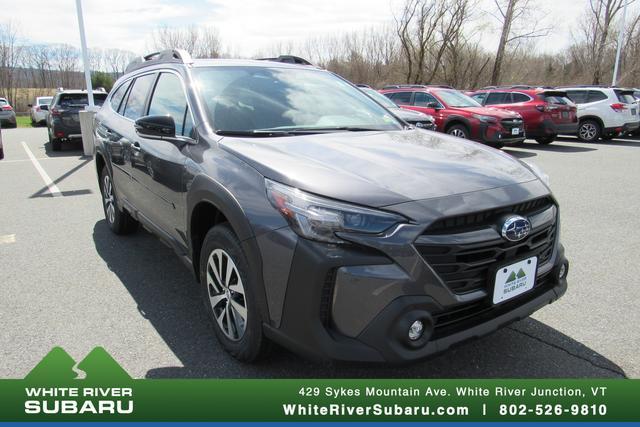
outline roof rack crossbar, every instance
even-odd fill
[[[129,63],[125,71],[127,73],[147,65],[152,62],[161,63],[175,63],[190,64],[194,62],[191,56],[186,50],[180,49],[168,49],[161,51],[155,52],[142,56],[136,58]]]

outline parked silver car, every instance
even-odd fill
[[[32,125],[40,124],[45,125],[48,112],[48,108],[53,98],[52,96],[43,96],[41,97],[36,97],[36,98],[33,104],[29,104],[30,110],[30,116]]]
[[[17,126],[16,117],[15,111],[6,98],[0,98],[0,124],[6,128],[11,127],[15,128]]]

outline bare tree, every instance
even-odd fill
[[[216,58],[220,56],[221,46],[221,42],[218,31],[213,27],[201,27],[191,26],[183,28],[174,28],[166,26],[161,26],[152,33],[152,45],[155,50],[161,50],[177,48],[185,50],[195,57],[200,58]]]
[[[19,31],[17,26],[11,22],[5,24],[0,24],[0,90],[11,102],[15,102],[17,95],[17,81],[19,77],[19,66],[22,64],[24,51],[23,47],[17,43]]]
[[[538,28],[536,23],[539,21],[530,17],[535,5],[529,0],[494,0],[498,12],[495,16],[501,24],[501,36],[496,53],[491,80],[492,85],[500,84],[500,80],[505,51],[511,43],[525,39],[531,39],[545,36],[549,34],[550,28]],[[526,27],[519,30],[518,25],[522,22],[526,22]]]
[[[580,27],[580,31],[582,38],[579,50],[574,47],[573,54],[576,59],[584,63],[585,66],[592,71],[592,84],[601,84],[603,80],[604,61],[607,50],[611,48],[613,44],[613,35],[614,21],[616,17],[623,8],[626,1],[630,4],[636,1],[634,0],[590,0],[588,9],[582,22]]]

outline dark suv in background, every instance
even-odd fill
[[[130,233],[141,223],[173,248],[182,261],[192,269],[200,285],[202,299],[220,344],[240,360],[251,361],[263,355],[270,340],[307,355],[342,360],[401,362],[418,360],[456,344],[491,332],[556,300],[566,291],[568,266],[559,237],[559,208],[541,171],[497,150],[453,137],[408,126],[345,79],[312,66],[253,60],[194,60],[181,50],[154,53],[130,65],[96,116],[96,163],[106,221],[113,233]]]
[[[497,148],[507,145],[519,144],[525,140],[525,131],[522,117],[518,113],[500,109],[484,107],[473,99],[461,92],[447,87],[439,86],[409,85],[393,85],[379,91],[403,108],[425,113],[434,117],[437,130],[460,138],[475,140]]]
[[[54,152],[60,150],[63,142],[81,138],[79,111],[85,108],[88,104],[88,98],[87,91],[75,90],[64,90],[56,93],[48,107],[42,105],[40,108],[49,110],[46,120],[49,141]],[[97,107],[102,105],[107,96],[106,92],[94,91],[94,102]]]

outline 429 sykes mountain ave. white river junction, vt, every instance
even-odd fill
[[[536,397],[571,397],[602,396],[606,395],[607,387],[602,386],[581,388],[561,387],[541,387],[537,386],[525,387],[521,386],[515,387],[498,386],[494,387],[466,386],[460,386],[452,389],[433,387],[420,388],[410,387],[396,387],[392,388],[376,387],[353,388],[339,387],[327,387],[323,389],[316,387],[305,387],[298,392],[302,396],[318,396],[322,395],[333,398],[362,396],[369,397],[409,397],[428,396],[432,397],[456,395],[466,397],[482,396],[519,397],[529,396]]]

